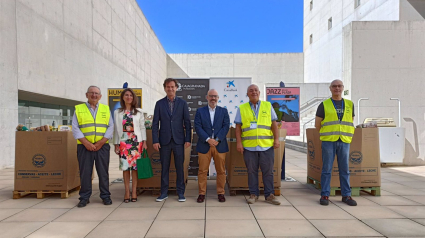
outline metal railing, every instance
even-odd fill
[[[303,129],[303,143],[305,143],[305,137],[306,131],[305,126],[312,121],[315,120],[315,117],[311,119],[305,123],[304,122]]]
[[[330,97],[316,97],[314,98],[313,98],[308,101],[307,102],[300,106],[300,114],[308,110],[312,107],[318,104],[319,103],[320,103],[329,98]]]

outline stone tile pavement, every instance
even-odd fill
[[[296,182],[282,182],[282,195],[278,197],[282,206],[275,206],[265,203],[263,198],[253,205],[248,205],[246,201],[247,193],[231,197],[227,194],[225,203],[219,203],[216,198],[214,180],[208,181],[206,202],[201,204],[196,203],[197,191],[197,182],[189,179],[186,195],[187,201],[179,204],[177,196],[172,195],[164,202],[155,202],[155,197],[148,193],[140,195],[136,203],[123,203],[124,188],[122,183],[112,183],[111,188],[113,204],[105,207],[98,196],[97,179],[94,180],[94,192],[89,205],[85,208],[77,208],[78,192],[66,199],[60,199],[59,195],[48,196],[44,199],[37,199],[34,195],[16,200],[12,199],[14,169],[0,170],[0,237],[102,237],[225,237],[425,237],[425,166],[382,168],[382,197],[375,197],[363,192],[360,197],[355,197],[358,203],[358,207],[350,207],[341,202],[341,196],[330,197],[331,204],[326,207],[319,205],[320,192],[306,183],[306,154],[287,149],[286,174],[296,179]],[[123,176],[118,169],[118,160],[111,156],[110,175],[112,181]]]

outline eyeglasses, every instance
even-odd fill
[[[220,96],[216,95],[208,95],[208,97],[213,98],[218,98]]]
[[[335,88],[342,88],[345,86],[343,85],[333,85],[330,87]]]
[[[87,94],[96,95],[94,96],[100,95],[100,93],[94,92],[87,92]]]

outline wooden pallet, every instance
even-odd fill
[[[36,194],[38,199],[42,199],[45,198],[46,195],[58,193],[60,194],[62,199],[67,198],[69,197],[70,193],[80,190],[81,186],[77,186],[77,187],[66,191],[60,190],[24,190],[26,191],[17,190],[13,191],[13,199],[18,199],[32,194]]]
[[[245,191],[249,191],[249,188],[243,187],[229,187],[229,190],[230,196],[236,196],[238,191],[240,192]],[[274,191],[275,196],[279,196],[281,195],[280,188],[276,187],[275,186]],[[260,188],[260,193],[264,194],[264,188]]]
[[[137,188],[138,192],[136,193],[140,194],[145,193],[143,192],[150,191],[152,194],[152,196],[159,196],[161,193],[161,188],[159,187],[139,187]],[[169,187],[169,189],[167,190],[171,191],[171,193],[175,192],[177,195],[177,192],[176,187]]]
[[[381,196],[381,194],[380,187],[351,187],[351,195],[354,196],[360,196],[360,191],[363,191],[368,193],[374,196]],[[307,184],[311,184],[315,186],[316,189],[321,189],[321,185],[320,181],[314,179],[310,177],[307,177]],[[335,196],[338,190],[340,193],[341,188],[339,187],[331,187],[330,192],[330,196]]]

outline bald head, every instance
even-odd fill
[[[342,98],[342,93],[344,89],[344,86],[342,81],[338,79],[336,79],[331,82],[330,87],[329,87],[332,94],[332,98],[336,100],[341,100]]]
[[[330,85],[330,86],[335,85],[343,85],[343,82],[341,80],[337,79],[336,79],[332,81]]]
[[[208,104],[211,108],[215,108],[217,106],[217,102],[219,98],[218,92],[214,89],[210,89],[207,94],[206,98],[208,102]]]

